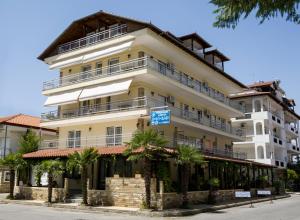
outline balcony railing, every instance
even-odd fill
[[[150,68],[163,75],[198,92],[207,96],[222,103],[238,110],[244,112],[244,108],[237,102],[231,100],[220,92],[210,87],[206,84],[192,78],[183,73],[176,70],[170,68],[166,65],[152,58],[145,57],[136,59],[118,64],[96,69],[93,70],[70,75],[46,82],[44,82],[43,86],[43,90],[47,90],[74,84],[86,81],[89,81],[114,75],[123,74],[143,68]]]
[[[65,43],[57,47],[57,53],[59,54],[67,52],[81,48],[86,47],[105,40],[109,39],[114,38],[127,33],[127,26],[128,25],[124,24],[117,27],[111,28],[107,30],[93,34],[87,36],[76,40]]]
[[[173,107],[173,105],[167,102],[163,103],[157,100],[151,98],[145,97],[141,97],[128,100],[112,102],[98,105],[87,106],[79,108],[73,109],[67,109],[59,111],[51,111],[47,113],[43,113],[41,116],[43,121],[51,121],[67,119],[82,117],[87,116],[105,114],[115,112],[128,111],[147,108],[145,109],[149,110],[154,107],[158,107],[167,106],[171,111],[172,115],[186,120],[206,126],[225,132],[231,134],[238,136],[244,136],[244,130],[240,129],[233,128],[230,124],[220,120],[216,119],[210,115],[206,115],[202,116],[196,112],[184,110],[179,108]]]
[[[43,140],[40,145],[39,149],[49,149],[66,148],[70,148],[101,147],[106,147],[124,145],[124,143],[129,142],[133,136],[132,132],[127,134],[111,135],[94,136],[62,139]],[[200,144],[194,142],[181,139],[176,140],[172,137],[165,136],[164,138],[169,141],[166,147],[174,148],[179,145],[187,145],[199,149],[203,154],[208,155],[220,156],[241,159],[247,159],[247,153],[237,152],[233,152],[230,150],[223,150],[216,148],[218,147],[213,148],[209,148],[204,146],[198,145]]]
[[[297,133],[299,133],[297,128],[294,126],[289,124],[285,124],[285,126],[286,130],[287,130],[297,135],[299,134]]]

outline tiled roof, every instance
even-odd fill
[[[83,150],[85,148],[66,148],[64,149],[50,149],[40,150],[35,152],[29,153],[23,155],[23,158],[31,159],[36,158],[52,158],[63,157],[67,157],[71,154],[77,151],[79,152]],[[261,166],[269,167],[273,167],[274,166],[263,164],[241,159],[223,157],[219,156],[208,155],[204,155],[204,159],[219,160],[233,162],[243,164],[252,165],[250,164]],[[99,154],[102,155],[118,155],[123,154],[126,148],[126,146],[110,146],[108,147],[98,147],[96,148]],[[175,154],[175,149],[170,148],[166,148],[167,152],[171,154]],[[138,152],[142,151],[141,147],[140,149],[135,152]]]
[[[23,155],[23,158],[46,158],[65,157],[69,157],[67,156],[77,151],[79,152],[83,150],[85,148],[65,148],[63,149],[51,149],[39,150],[35,152],[29,153]],[[95,147],[100,155],[112,155],[123,154],[126,148],[126,146],[108,146],[106,147]],[[167,153],[171,153],[175,151],[171,149],[167,149]],[[142,151],[141,147],[140,149],[135,152],[139,152]]]
[[[40,117],[33,116],[22,114],[15,114],[17,115],[12,115],[4,117],[0,117],[0,123],[2,123],[14,125],[24,126],[28,127],[41,128],[40,125],[40,121],[41,121]],[[50,130],[52,129],[47,129]]]

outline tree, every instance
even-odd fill
[[[14,189],[15,175],[15,171],[17,171],[25,167],[26,167],[26,162],[22,159],[22,155],[18,153],[11,153],[7,155],[7,156],[0,160],[0,164],[9,168],[10,176],[10,196],[9,194],[10,199],[13,199],[14,197]]]
[[[99,156],[98,151],[94,148],[86,148],[81,153],[77,152],[77,151],[70,155],[69,156],[67,163],[67,170],[71,172],[75,169],[79,170],[79,171],[81,175],[81,183],[83,198],[83,204],[86,205],[88,204],[87,199],[87,182],[88,166],[96,162]]]
[[[235,28],[237,25],[241,17],[246,18],[250,15],[251,12],[256,11],[256,18],[260,19],[260,23],[263,23],[264,21],[278,16],[285,17],[287,21],[293,22],[300,25],[300,15],[298,9],[299,4],[300,0],[246,0],[211,0],[210,3],[214,4],[218,8],[213,12],[217,15],[216,20],[213,25],[220,28]]]
[[[188,196],[187,196],[189,181],[189,176],[190,172],[191,164],[196,164],[200,165],[204,163],[205,163],[205,161],[202,153],[197,149],[193,147],[186,145],[181,145],[177,148],[176,163],[180,166],[181,172],[181,181],[182,201],[182,205],[183,207],[187,207],[188,203]]]
[[[137,131],[129,143],[127,143],[127,148],[124,153],[125,156],[128,156],[128,160],[132,161],[143,160],[144,177],[146,197],[145,202],[146,208],[150,209],[151,203],[151,178],[152,174],[151,169],[151,161],[158,158],[158,157],[162,157],[166,155],[165,145],[169,142],[163,138],[158,132],[152,129],[144,131]]]
[[[29,131],[21,137],[19,143],[20,146],[19,153],[24,154],[32,152],[37,151],[40,143],[40,138],[36,135],[37,134],[30,129],[29,130]]]
[[[63,173],[64,169],[64,166],[62,162],[58,160],[43,160],[40,165],[37,165],[41,167],[37,168],[43,173],[47,173],[48,179],[48,202],[51,203],[52,201],[52,194],[53,188],[54,178]]]

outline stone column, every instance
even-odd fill
[[[157,207],[159,210],[163,210],[164,208],[164,186],[163,181],[159,181],[159,186],[160,192],[159,190],[160,197],[160,201],[158,203]]]

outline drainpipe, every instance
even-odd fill
[[[4,148],[3,159],[6,155],[6,151],[7,139],[8,125],[5,125],[5,131],[4,144]]]

